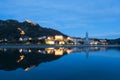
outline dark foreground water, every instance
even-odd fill
[[[30,49],[26,48],[16,49],[6,49],[0,48],[0,80],[120,80],[120,48],[118,47],[114,48],[96,47],[88,47],[84,48],[56,48],[58,49],[53,48],[49,48],[43,49],[45,48],[36,49],[38,48]]]

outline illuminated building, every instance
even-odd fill
[[[69,37],[67,37],[67,40],[73,40],[73,38]]]
[[[29,49],[28,52],[31,53],[32,51],[33,50]]]
[[[82,38],[76,37],[71,37],[71,41],[73,42],[70,43],[75,44],[81,44],[78,42],[83,42],[84,40]]]
[[[55,41],[53,40],[46,40],[46,44],[54,45],[55,43]]]
[[[20,28],[17,28],[20,32],[21,35],[25,35],[25,31]]]
[[[99,42],[91,39],[90,41],[89,39],[89,44],[92,45],[98,45],[99,43]]]
[[[55,40],[64,40],[64,37],[61,35],[56,35],[55,38]]]
[[[52,36],[47,37],[48,40],[54,40],[54,37]]]
[[[38,53],[42,52],[40,51],[42,50],[38,50]]]
[[[27,23],[31,23],[31,21],[27,19],[26,21]]]
[[[22,51],[23,53],[23,49],[19,49],[20,54]]]
[[[104,39],[100,39],[100,44],[105,45],[109,44],[106,42],[108,41]]]
[[[28,37],[28,40],[32,40],[31,36],[29,39]]]
[[[59,41],[60,46],[61,45],[64,45],[65,43],[65,41]]]
[[[35,26],[38,24],[34,23],[31,21],[27,19],[26,22],[29,23],[30,23]]]
[[[23,41],[23,38],[19,38],[19,41]]]
[[[53,44],[60,45],[64,45],[65,44],[65,40],[63,36],[61,35],[57,35],[53,37],[54,36],[51,36],[47,37],[46,41],[45,39],[46,43],[47,44],[55,45]]]
[[[25,31],[22,30],[20,33],[21,35],[25,35]]]

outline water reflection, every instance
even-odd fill
[[[25,70],[23,71],[27,71],[32,68],[37,66],[42,63],[51,61],[56,60],[63,56],[67,54],[79,52],[79,53],[81,52],[85,52],[86,54],[86,58],[90,57],[89,56],[89,52],[96,51],[107,50],[112,48],[102,47],[86,47],[76,48],[78,47],[70,48],[64,48],[60,47],[62,48],[39,48],[41,49],[35,48],[30,49],[28,48],[12,49],[0,48],[0,70],[4,70],[8,71],[15,70],[19,68],[21,68]],[[113,48],[119,50],[120,50],[120,48]]]

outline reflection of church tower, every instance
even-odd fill
[[[89,56],[89,47],[85,47],[86,58],[90,57]]]
[[[87,45],[89,44],[88,33],[86,31],[85,42],[84,44]]]

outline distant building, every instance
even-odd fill
[[[107,40],[103,39],[100,39],[100,44],[105,45],[107,45],[108,44]]]
[[[74,43],[75,44],[82,44],[82,43],[84,40],[82,38],[78,37],[71,37],[71,39]]]
[[[90,44],[89,43],[88,33],[86,32],[85,40],[84,44],[86,45]]]
[[[54,37],[52,36],[48,36],[47,39],[50,40],[54,40]]]

